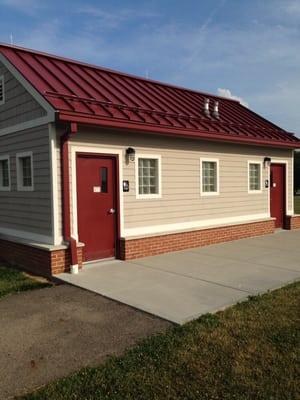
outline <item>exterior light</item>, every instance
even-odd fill
[[[130,147],[129,146],[126,150],[126,155],[129,161],[130,161],[134,162],[135,160],[135,153],[136,153],[134,148]]]
[[[264,167],[269,166],[270,166],[271,162],[271,158],[269,157],[265,157],[264,160]]]

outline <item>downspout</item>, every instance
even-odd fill
[[[71,236],[71,220],[70,197],[70,189],[69,154],[69,141],[70,137],[77,133],[77,123],[71,123],[70,126],[62,136],[61,139],[61,154],[62,176],[62,194],[63,216],[63,237],[65,242],[69,244],[71,262],[70,269],[72,273],[77,273],[78,271],[77,241]]]

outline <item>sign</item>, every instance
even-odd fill
[[[123,180],[123,192],[129,192],[129,181],[127,180]]]

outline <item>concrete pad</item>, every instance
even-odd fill
[[[244,240],[243,242],[248,244],[249,246],[253,246],[257,248],[267,248],[275,250],[283,250],[288,251],[286,250],[299,251],[300,236],[297,231],[284,231],[277,234],[260,237],[253,238]]]
[[[202,280],[207,282],[214,283],[224,286],[249,292],[249,294],[258,293],[281,285],[287,282],[293,281],[299,278],[299,271],[272,267],[267,265],[257,265],[251,262],[228,260],[222,258],[224,264],[215,264],[214,266],[206,265],[200,262],[201,258],[191,258],[190,254],[186,254],[186,263],[182,263],[183,260],[174,258],[171,262],[162,264],[157,262],[155,266],[155,256],[152,260],[146,259],[140,260],[142,266],[147,266],[162,271],[168,271],[171,273]]]
[[[208,312],[213,312],[246,298],[250,294],[255,294],[284,285],[300,278],[300,231],[282,232],[257,238],[245,239],[228,243],[198,248],[125,262],[117,261],[97,263],[92,266],[86,266],[78,275],[60,274],[58,278],[78,286],[92,291],[179,324],[186,322]]]
[[[282,270],[287,270],[296,271],[300,274],[300,259],[299,252],[294,252],[296,253],[290,252],[288,254],[284,251],[285,252],[277,252],[274,254],[270,254],[266,256],[258,257],[256,257],[248,261],[254,263],[257,265],[262,265],[274,267],[284,269]]]
[[[225,258],[233,260],[242,260],[246,261],[255,256],[262,256],[266,255],[271,254],[273,250],[268,247],[258,247],[254,249],[253,246],[249,246],[246,242],[241,243],[240,241],[235,241],[237,242],[232,242],[223,244],[213,245],[196,249],[190,250],[202,254],[203,254]]]
[[[127,262],[113,262],[105,264],[92,266],[78,275],[64,274],[60,274],[59,278],[65,281],[108,297],[176,323],[182,324],[203,314],[209,312],[214,312],[247,297],[248,293],[242,290],[230,288],[188,277],[167,272],[152,269]]]
[[[130,261],[135,264],[152,267],[157,267],[161,269],[168,269],[169,266],[175,273],[178,268],[178,272],[182,273],[182,269],[186,270],[187,263],[191,269],[194,265],[198,270],[200,265],[215,266],[223,265],[229,262],[224,258],[211,255],[203,254],[203,253],[191,250],[187,250],[185,251],[174,252],[170,253],[156,256],[147,257]]]

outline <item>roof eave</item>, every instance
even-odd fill
[[[300,148],[300,140],[297,142],[287,142],[271,140],[240,137],[231,135],[197,130],[193,130],[173,127],[172,128],[161,126],[156,126],[149,124],[143,124],[113,120],[88,116],[84,115],[61,112],[56,115],[59,122],[75,122],[79,124],[94,126],[100,126],[104,128],[109,128],[123,130],[127,130],[151,134],[158,134],[184,138],[203,139],[213,141],[228,142],[240,144],[282,148],[293,149]]]

